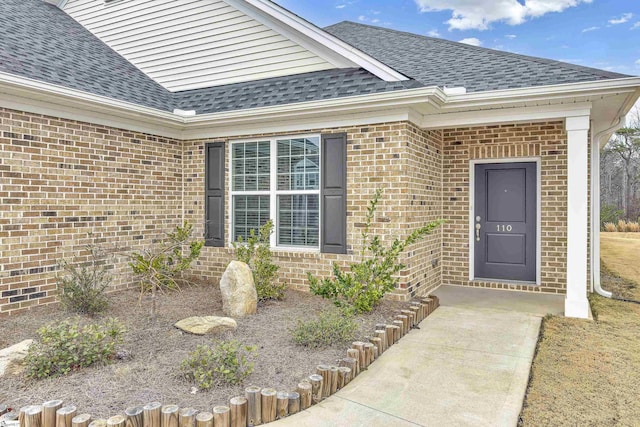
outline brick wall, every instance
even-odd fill
[[[555,293],[566,293],[567,219],[567,139],[563,121],[546,123],[510,124],[480,127],[448,129],[444,131],[444,183],[443,204],[448,207],[443,211],[448,222],[444,227],[443,254],[443,283],[456,285]],[[541,286],[524,285],[495,282],[469,281],[469,169],[470,159],[519,158],[522,157],[539,157],[541,161],[541,239],[542,251]]]
[[[182,203],[182,147],[181,142],[78,122],[0,109],[0,315],[25,309],[33,305],[53,302],[57,293],[56,286],[57,263],[60,258],[82,261],[87,259],[86,244],[98,243],[111,252],[114,272],[114,288],[132,285],[132,278],[124,256],[132,247],[141,248],[150,243],[169,227],[180,222]]]
[[[441,178],[441,134],[437,132],[425,132],[408,123],[384,123],[372,126],[309,130],[304,134],[346,132],[348,136],[347,183],[347,255],[338,255],[284,251],[274,251],[274,259],[280,267],[279,277],[294,288],[308,289],[307,270],[320,277],[330,274],[332,263],[337,262],[343,267],[359,258],[361,234],[368,202],[377,188],[385,188],[372,231],[382,236],[387,243],[397,236],[406,236],[412,229],[439,217],[441,200],[440,192]],[[438,285],[440,278],[440,231],[413,248],[402,261],[407,265],[400,278],[400,288],[391,295],[397,299],[406,299],[409,294],[422,294]],[[204,215],[204,146],[205,140],[185,142],[185,209],[187,219],[198,226],[198,232],[202,234],[202,219]],[[196,268],[200,276],[217,283],[227,264],[233,257],[232,249],[206,248]],[[232,199],[226,194],[225,242],[229,242],[229,226]],[[230,151],[227,146],[226,155],[226,185],[230,179],[228,170]],[[236,139],[248,139],[275,136],[272,134],[242,136]]]
[[[406,199],[407,206],[403,209],[406,214],[404,222],[408,230],[415,229],[442,218],[443,214],[442,205],[442,174],[443,158],[442,153],[443,139],[441,131],[424,131],[410,123],[407,130],[408,134],[406,147],[401,155],[403,159],[403,177],[408,197]],[[434,289],[441,284],[442,268],[442,235],[443,231],[441,227],[409,251],[405,260],[407,267],[407,291],[412,294],[424,294]]]
[[[426,293],[441,283],[559,293],[565,293],[567,148],[563,122],[508,125],[424,131],[405,121],[367,126],[310,130],[303,133],[348,133],[347,218],[348,255],[275,251],[275,261],[281,266],[280,277],[294,288],[307,289],[306,271],[322,276],[330,274],[333,261],[343,266],[359,258],[360,237],[368,203],[376,188],[385,188],[372,231],[389,243],[394,237],[405,237],[411,230],[443,216],[449,223],[407,252],[401,260],[408,266],[400,275],[400,287],[391,296],[403,300],[410,295]],[[125,256],[132,250],[148,247],[184,218],[195,224],[197,236],[204,232],[204,144],[215,140],[180,141],[0,108],[0,316],[55,301],[57,262],[62,258],[79,261],[87,260],[86,243],[98,243],[111,252],[115,289],[134,284]],[[470,159],[540,157],[542,168],[542,287],[468,281],[468,207],[469,163]],[[234,251],[227,248],[205,248],[194,274],[216,285]],[[227,193],[226,234],[229,230],[231,202]],[[248,135],[242,139],[274,135]],[[230,153],[227,148],[227,168]]]

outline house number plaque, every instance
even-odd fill
[[[506,225],[502,224],[504,225],[497,225],[497,231],[500,232],[511,232],[513,229],[512,225]]]

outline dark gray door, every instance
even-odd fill
[[[523,281],[536,281],[536,262],[537,182],[536,163],[499,163],[495,164],[475,164],[475,200],[474,225],[475,278]]]

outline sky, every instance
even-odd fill
[[[320,0],[274,0],[280,5],[321,27],[346,20],[477,45],[483,47],[542,57],[633,75],[640,75],[640,0]]]

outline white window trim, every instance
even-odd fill
[[[321,185],[322,163],[322,138],[320,134],[294,134],[292,135],[283,135],[264,138],[252,138],[233,140],[229,140],[229,156],[228,161],[229,169],[229,199],[228,203],[229,215],[229,247],[232,247],[234,240],[234,220],[233,197],[237,195],[253,196],[254,195],[270,196],[270,212],[269,216],[274,224],[274,230],[270,237],[270,244],[271,248],[277,251],[296,252],[319,253],[321,249],[322,211]],[[318,186],[318,190],[277,190],[277,141],[291,139],[303,139],[306,138],[317,138],[319,143],[319,169],[320,181]],[[278,220],[277,197],[280,195],[318,195],[319,218],[318,219],[318,247],[313,247],[289,246],[277,245]],[[262,141],[270,141],[270,191],[241,191],[233,190],[233,145],[250,142],[259,142]]]

